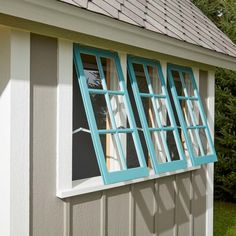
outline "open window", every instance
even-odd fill
[[[174,65],[168,65],[168,80],[170,88],[180,124],[182,129],[183,134],[182,141],[184,140],[185,149],[192,162],[193,166],[213,162],[217,160],[217,158],[213,144],[213,141],[210,132],[200,96],[197,87],[193,72],[191,68]]]
[[[142,129],[146,142],[149,153],[150,162],[156,173],[171,171],[186,168],[186,160],[178,131],[166,85],[159,62],[136,57],[128,56],[128,62],[129,76],[140,119],[142,127],[139,127]]]
[[[73,131],[73,137],[81,133],[81,143],[84,137],[89,134],[91,138],[96,156],[99,169],[105,184],[113,183],[142,177],[147,176],[148,172],[136,125],[129,98],[125,84],[118,56],[116,53],[75,45],[74,48],[74,57],[75,67],[82,99],[88,123],[86,125],[82,122],[75,127]],[[74,157],[73,160],[76,160],[76,156],[79,157],[87,143],[80,145],[80,150],[73,152]],[[88,177],[86,175],[77,177],[79,178]],[[91,166],[84,166],[88,170]],[[94,175],[98,174],[96,169]],[[72,109],[78,109],[76,107]],[[73,145],[76,145],[75,141]]]

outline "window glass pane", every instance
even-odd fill
[[[84,73],[88,87],[94,89],[103,89],[102,86],[101,79],[98,68],[96,58],[95,56],[85,54],[81,54],[82,64],[83,62]]]
[[[168,126],[172,126],[173,128],[173,125],[170,119],[169,109],[168,111],[167,106],[167,99],[163,99],[155,98],[155,100],[158,112],[160,118],[161,124],[163,127]]]
[[[195,157],[199,156],[203,156],[204,154],[202,150],[201,152],[202,143],[200,137],[199,130],[195,129],[189,129],[188,132],[189,138],[190,136],[190,141],[192,145],[193,152]]]
[[[104,75],[106,79],[107,89],[110,90],[120,90],[119,80],[118,77],[117,70],[116,66],[114,62],[114,59],[108,58],[101,58],[101,61]]]
[[[111,120],[108,111],[107,104],[105,99],[105,95],[101,94],[90,94],[90,96],[92,104],[95,117],[98,129],[110,129],[112,128],[111,124]]]
[[[190,77],[190,74],[186,72],[183,72],[182,74],[183,76],[185,85],[186,85],[188,96],[194,96],[194,87],[192,81]]]
[[[160,128],[160,125],[158,125],[158,119],[162,127],[163,127],[167,126],[167,120],[171,121],[170,120],[169,114],[166,105],[166,99],[153,98],[153,99],[147,97],[143,97],[141,98],[145,114],[148,124],[149,127],[154,128]],[[156,107],[158,115],[158,117],[155,115],[155,111],[154,109],[152,99],[154,102],[154,104]],[[171,125],[170,122],[168,125]]]
[[[194,96],[194,88],[192,82],[190,78],[190,74],[189,73],[174,71],[176,70],[172,70],[172,74],[174,81],[178,96],[185,96],[183,97],[190,96]],[[181,74],[183,79],[181,82]],[[186,91],[183,90],[186,89]]]
[[[105,160],[107,165],[107,169],[109,172],[122,170],[122,163],[121,154],[118,149],[117,143],[115,138],[116,134],[102,134],[101,133],[100,138],[102,145],[104,156],[105,156]]]
[[[153,142],[156,155],[156,157],[159,163],[166,163],[167,161],[168,150],[167,149],[166,137],[165,132],[151,132],[151,135]],[[162,137],[163,134],[163,139]]]
[[[126,151],[127,163],[127,167],[130,168],[135,168],[140,166],[138,159],[138,157],[134,142],[133,137],[134,136],[130,133],[126,133],[128,134],[118,134],[120,135],[120,139],[124,141],[123,142],[125,141],[124,137],[121,136],[127,135],[126,136]]]
[[[151,127],[155,128],[159,127],[158,125],[154,111],[153,105],[151,99],[151,98],[144,97],[140,98],[142,99],[143,108],[145,113],[145,116],[147,120],[148,126]]]
[[[162,90],[161,83],[160,79],[158,75],[158,70],[157,66],[153,66],[147,65],[147,68],[151,82],[152,87],[153,91],[155,94],[159,94],[159,95],[163,94]]]
[[[180,158],[178,150],[175,139],[174,135],[174,131],[167,131],[166,134],[167,144],[168,148],[170,151],[170,156],[172,161],[176,160],[180,160]]]
[[[205,156],[206,155],[214,154],[213,153],[211,149],[210,150],[209,139],[206,132],[207,132],[206,129],[201,129],[199,130],[200,136],[200,137],[203,147]]]
[[[125,109],[124,99],[123,95],[109,95],[110,100],[112,108],[112,112],[115,119],[116,127],[119,128],[128,128],[130,127],[128,119],[127,110],[128,109]]]
[[[199,108],[198,101],[185,100],[181,100],[180,102],[182,111],[184,116],[185,120],[187,126],[199,125],[203,125],[203,122],[200,113]]]
[[[107,168],[109,172],[125,170],[126,168],[129,169],[133,168],[140,167],[135,145],[134,144],[133,137],[132,133],[119,133],[117,134],[101,134],[100,137],[102,144],[103,151],[106,159]]]
[[[149,93],[148,86],[144,71],[143,65],[139,64],[133,64],[135,74],[138,87],[140,93]]]
[[[172,70],[172,74],[176,89],[178,97],[179,96],[184,96],[183,88],[180,78],[180,73],[177,71]]]
[[[161,163],[169,162],[168,161],[168,156],[170,160],[171,161],[180,160],[180,158],[174,135],[174,131],[154,131],[156,132],[151,132],[151,134],[155,149],[157,157],[157,160]]]
[[[193,149],[194,155],[195,157],[199,156],[203,156],[208,154],[208,141],[205,135],[205,133],[204,129],[189,129],[188,132]],[[205,143],[205,149],[204,146],[204,141]]]

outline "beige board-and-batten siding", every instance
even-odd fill
[[[124,236],[147,236],[151,235],[168,236],[205,236],[206,218],[206,174],[204,168],[175,175],[125,186],[69,198],[62,200],[56,197],[56,138],[57,64],[57,39],[31,34],[31,71],[30,75],[31,85],[31,173],[30,234],[32,236]]]

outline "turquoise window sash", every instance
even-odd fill
[[[168,64],[167,70],[168,74],[168,78],[171,88],[171,90],[174,101],[180,122],[185,138],[191,161],[193,166],[209,163],[217,161],[217,156],[214,147],[213,141],[207,121],[206,115],[204,111],[202,102],[199,93],[192,69],[188,67],[179,66],[179,65]],[[193,125],[187,126],[185,121],[180,102],[182,100],[186,100],[188,109],[190,113],[191,118]],[[199,129],[203,129],[206,131],[206,135],[209,145],[210,150],[210,154],[204,155],[203,146],[200,138]],[[184,96],[178,96],[173,76],[172,71],[178,72],[180,77],[181,83],[184,90]],[[196,156],[193,149],[188,132],[188,130],[193,130],[195,133],[197,138],[196,142],[198,143],[200,150],[200,155]],[[198,106],[199,112],[203,125],[197,125],[196,117],[191,108],[190,100],[196,101]],[[189,74],[189,78],[193,86],[194,92],[194,96],[189,96],[184,80],[183,73]]]
[[[148,176],[148,171],[140,141],[131,106],[120,63],[119,58],[117,53],[86,47],[82,47],[75,43],[74,48],[74,59],[76,71],[84,105],[94,147],[101,175],[105,184],[109,184],[133,179]],[[123,169],[119,171],[108,172],[100,138],[100,134],[113,134],[116,142]],[[108,110],[109,115],[111,119],[111,129],[107,130],[98,130],[90,97],[90,94],[104,94]],[[102,84],[102,89],[92,89],[88,87],[80,54],[82,53],[95,56]],[[127,169],[125,153],[124,153],[118,134],[121,133],[132,133],[133,138],[140,166],[135,168]],[[110,94],[115,95],[122,95],[128,118],[130,128],[121,129],[116,126],[114,115],[112,111],[112,108],[109,97]],[[108,90],[106,84],[105,77],[101,62],[101,58],[109,58],[114,60],[114,61],[118,76],[119,84],[121,90],[119,91]]]
[[[152,165],[154,169],[155,173],[167,172],[168,171],[173,171],[186,168],[187,164],[184,152],[182,147],[181,142],[179,135],[178,130],[171,105],[170,100],[165,82],[164,77],[162,73],[161,66],[159,62],[142,58],[132,56],[128,56],[128,67],[129,77],[131,81],[131,85],[139,114],[143,132],[147,145]],[[168,162],[162,163],[157,161],[154,145],[151,136],[151,131],[159,131],[161,134],[161,139],[162,139],[167,156]],[[151,98],[152,104],[154,108],[154,112],[159,128],[149,128],[147,120],[141,99],[143,97],[147,97]],[[165,99],[167,111],[169,115],[171,126],[167,127],[163,127],[160,120],[156,105],[154,103],[154,98],[160,98]],[[146,79],[148,85],[149,93],[140,93],[138,87],[134,69],[133,66],[134,63],[139,64],[143,66]],[[167,141],[163,134],[163,131],[173,131],[174,137],[179,154],[180,160],[171,160],[170,155],[170,151],[167,145]],[[147,66],[151,66],[158,69],[158,77],[160,80],[162,90],[162,94],[156,94],[153,90],[151,84],[151,80],[149,74],[147,70]]]

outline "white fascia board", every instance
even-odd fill
[[[37,22],[64,29],[97,37],[141,48],[160,53],[185,59],[213,66],[221,67],[233,70],[236,70],[236,58],[219,53],[188,43],[160,34],[143,29],[111,18],[98,14],[73,6],[56,1],[46,0],[14,0],[10,1],[0,0],[1,9],[1,13],[10,15]]]

